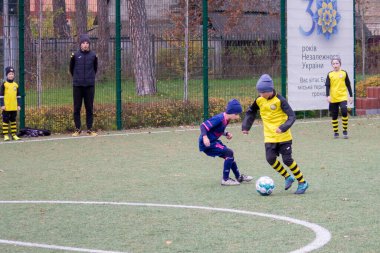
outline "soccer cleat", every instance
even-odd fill
[[[4,135],[4,141],[9,141],[10,139],[8,135]]]
[[[16,141],[20,140],[22,139],[15,134],[12,134],[12,139]]]
[[[254,177],[246,175],[242,174],[241,174],[239,178],[236,180],[240,183],[244,182],[248,182],[254,179],[252,178]]]
[[[302,183],[299,183],[297,190],[295,193],[296,194],[304,194],[307,189],[308,189],[309,185],[306,181]]]
[[[288,190],[292,185],[295,180],[293,176],[288,176],[285,180],[285,190]]]
[[[76,130],[75,131],[72,135],[73,137],[77,137],[81,134],[81,130],[78,129]]]
[[[87,134],[90,136],[97,136],[98,135],[95,131],[89,130],[88,129]]]
[[[349,137],[348,136],[348,132],[347,131],[343,131],[343,137],[344,139],[348,139]]]
[[[221,184],[223,186],[231,186],[240,185],[240,183],[239,182],[234,180],[234,179],[229,178],[226,180],[222,179]]]
[[[335,132],[333,136],[334,139],[338,139],[339,137],[339,133]]]

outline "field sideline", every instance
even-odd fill
[[[276,184],[275,192],[270,197],[262,197],[255,192],[254,183],[243,184],[236,187],[220,187],[222,160],[210,158],[199,152],[197,147],[198,127],[191,127],[133,130],[121,132],[104,132],[98,137],[86,137],[74,138],[64,135],[24,140],[20,142],[0,142],[0,149],[3,159],[0,165],[0,253],[87,252],[109,253],[114,252],[332,252],[378,252],[379,225],[378,214],[380,201],[375,190],[380,182],[378,167],[380,160],[378,149],[380,141],[380,117],[351,117],[349,123],[350,140],[332,139],[332,131],[329,117],[316,120],[298,120],[292,129],[294,140],[293,148],[294,157],[310,184],[310,188],[304,196],[293,195],[296,185],[288,191],[283,190],[283,179],[266,164],[261,125],[255,125],[248,136],[240,134],[240,124],[234,124],[228,129],[235,135],[231,141],[223,140],[226,145],[233,149],[241,172],[251,175],[256,179],[260,176],[267,175],[273,178]],[[322,230],[304,227],[301,223],[311,224]]]

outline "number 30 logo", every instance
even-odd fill
[[[314,31],[317,26],[317,33],[322,35],[329,40],[332,35],[338,33],[338,23],[340,22],[341,16],[338,12],[337,7],[337,0],[316,0],[316,10],[314,13],[311,8],[315,0],[304,0],[308,1],[308,5],[305,11],[310,17],[312,21],[312,25],[310,29],[306,31],[303,27],[299,26],[299,30],[302,35],[306,36],[310,36]]]

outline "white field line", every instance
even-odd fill
[[[0,244],[6,244],[10,245],[27,247],[36,248],[41,248],[53,250],[60,250],[76,252],[99,253],[128,253],[126,252],[114,251],[110,251],[91,249],[81,248],[52,245],[36,243],[26,242],[7,240],[0,240]]]
[[[18,201],[0,201],[0,204],[65,204],[88,205],[103,205],[126,206],[134,206],[157,207],[172,208],[195,209],[211,211],[233,213],[253,216],[257,216],[279,220],[280,220],[303,226],[311,230],[315,233],[315,238],[312,242],[301,248],[290,252],[291,253],[304,253],[319,249],[329,242],[331,238],[330,232],[326,229],[316,224],[284,216],[255,212],[233,209],[208,207],[202,206],[196,206],[164,204],[144,203],[116,202],[105,202],[83,201],[38,201],[26,200]],[[13,241],[2,239],[0,239],[0,244],[9,244],[19,246],[63,250],[80,252],[103,253],[125,253],[127,252],[107,251],[92,249],[88,249],[51,245],[26,242]]]
[[[32,139],[23,139],[19,141],[14,141],[0,142],[0,145],[8,145],[25,143],[34,142],[60,141],[69,140],[74,140],[82,138],[102,138],[106,137],[125,136],[155,134],[173,133],[178,132],[199,131],[199,128],[189,128],[187,129],[165,130],[150,131],[136,132],[116,133],[99,135],[95,137],[89,136],[83,136],[75,137],[67,136],[69,137],[46,138],[42,138],[40,139],[32,137]],[[331,120],[315,120],[311,121],[296,121],[294,125],[301,124],[309,124],[324,123],[331,122]],[[371,118],[350,118],[350,121],[356,121],[365,119],[368,120],[380,120],[380,117],[375,117]],[[261,127],[262,125],[255,124],[253,127]],[[242,126],[232,126],[231,128],[239,128]]]

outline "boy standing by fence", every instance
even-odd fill
[[[309,184],[306,182],[300,169],[292,157],[292,137],[290,129],[296,118],[294,112],[286,100],[274,90],[274,85],[270,75],[264,74],[259,79],[256,86],[258,92],[260,96],[255,100],[246,113],[245,117],[242,124],[242,128],[243,134],[248,134],[251,127],[259,110],[262,119],[264,131],[264,138],[266,154],[266,159],[273,169],[274,169],[285,178],[285,190],[288,190],[292,185],[296,178],[298,181],[298,188],[294,194],[304,194]],[[288,172],[277,158],[280,154],[284,164],[289,167],[294,177],[288,173]]]
[[[349,78],[347,72],[341,69],[341,61],[340,57],[332,57],[331,63],[334,71],[329,72],[327,76],[325,84],[326,88],[326,92],[327,100],[329,103],[329,110],[331,114],[332,119],[331,123],[333,128],[334,136],[333,134],[334,139],[339,138],[339,134],[338,130],[339,124],[338,119],[339,109],[340,109],[342,117],[343,138],[348,140],[348,130],[347,132],[348,124],[348,119],[347,100],[350,104],[353,102],[352,97],[352,92]],[[347,92],[350,94],[348,98]]]
[[[9,66],[5,70],[6,77],[6,81],[2,83],[0,90],[0,103],[2,111],[2,115],[3,121],[2,126],[4,138],[4,141],[10,141],[9,134],[9,129],[10,127],[12,139],[17,141],[21,139],[16,135],[17,129],[16,116],[17,118],[17,111],[20,110],[20,99],[21,99],[18,88],[18,84],[14,80],[15,76],[15,72],[14,68]]]
[[[201,133],[199,137],[199,149],[207,155],[213,157],[219,157],[224,159],[223,174],[221,182],[221,185],[226,186],[231,186],[238,185],[242,182],[247,182],[251,181],[254,177],[240,174],[238,167],[234,159],[234,155],[233,151],[223,144],[219,139],[223,134],[229,140],[233,138],[232,133],[225,131],[227,126],[231,120],[236,120],[240,118],[240,114],[242,111],[242,107],[238,100],[233,99],[229,101],[225,112],[218,114],[202,123],[200,127]],[[230,170],[232,170],[236,179],[229,178]]]

